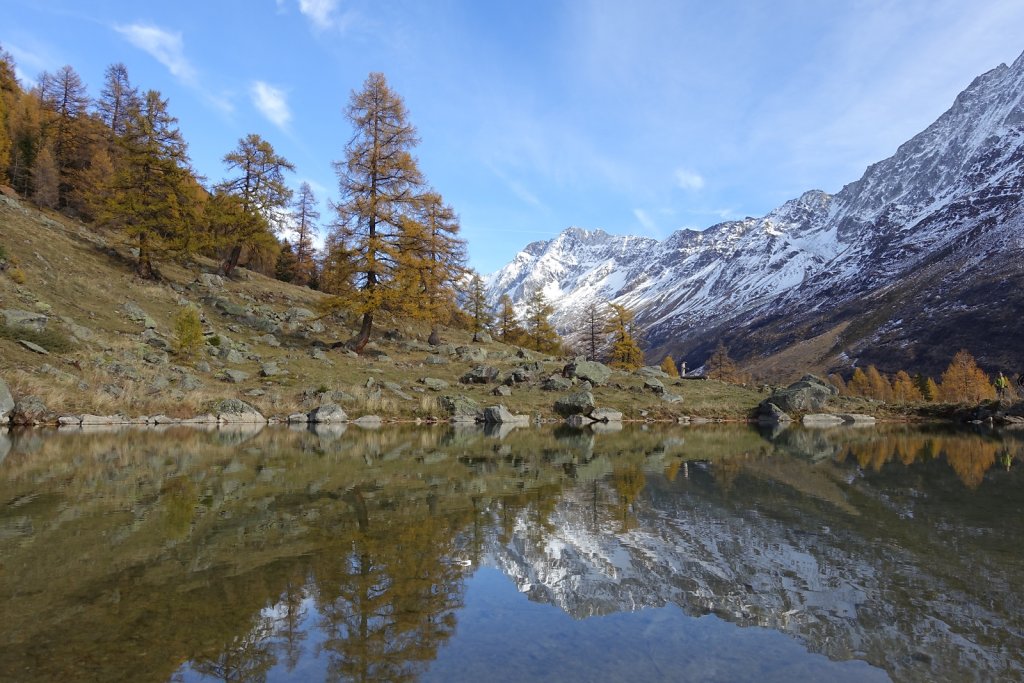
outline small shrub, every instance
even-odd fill
[[[23,271],[18,266],[11,266],[6,271],[9,278],[15,283],[21,285],[26,283],[26,277]]]
[[[206,340],[209,345],[220,348],[222,342],[221,338],[217,335],[213,335]]]
[[[0,323],[0,339],[6,339],[12,341],[25,340],[36,344],[53,353],[62,353],[72,351],[74,346],[68,337],[56,330],[47,329],[40,332],[26,327],[10,326]]]
[[[0,245],[0,262],[8,260],[7,252],[5,247],[1,244]]]
[[[179,354],[191,357],[203,344],[202,324],[199,312],[194,306],[189,305],[181,308],[175,319],[174,326],[174,334],[175,346]]]

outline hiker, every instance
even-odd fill
[[[1009,386],[1009,380],[1000,372],[998,377],[995,382],[995,387],[997,391],[997,397],[1001,400],[1006,397]]]

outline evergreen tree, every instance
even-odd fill
[[[603,345],[602,335],[605,330],[606,324],[602,310],[598,303],[594,302],[587,307],[585,315],[586,337],[586,342],[588,350],[588,360],[597,360],[599,347]]]
[[[52,153],[59,177],[59,204],[64,207],[72,187],[72,175],[85,164],[81,154],[86,144],[86,134],[84,122],[89,100],[85,85],[72,67],[65,65],[54,74],[44,73],[40,76],[38,89],[41,106],[48,115],[44,120],[44,133],[52,146]]]
[[[126,123],[126,132],[119,140],[122,162],[114,176],[103,218],[113,226],[119,228],[128,239],[135,241],[139,252],[136,269],[140,277],[155,278],[154,257],[166,252],[187,250],[192,236],[188,234],[192,223],[195,204],[194,183],[189,166],[187,147],[176,124],[177,120],[168,113],[167,103],[156,90],[147,91],[140,108],[132,109]]]
[[[275,278],[281,281],[290,283],[294,282],[297,276],[298,268],[298,261],[294,250],[289,242],[285,241],[281,246],[278,256],[275,268]]]
[[[361,351],[369,340],[375,314],[395,304],[402,292],[396,285],[396,271],[399,267],[399,250],[403,234],[404,220],[424,180],[411,151],[418,142],[415,129],[409,122],[405,105],[399,96],[390,89],[382,73],[370,73],[360,91],[352,93],[346,115],[356,130],[345,150],[345,160],[335,163],[341,197],[336,207],[338,219],[326,244],[336,252],[330,255],[334,273],[330,280],[333,286],[341,286],[352,292],[351,305],[362,316],[360,330],[350,344],[355,351]]]
[[[869,389],[869,397],[884,402],[890,402],[892,399],[892,388],[887,378],[879,372],[874,365],[869,365],[866,373]]]
[[[497,336],[504,343],[514,345],[522,344],[526,333],[520,324],[517,318],[512,300],[508,294],[502,294],[498,303],[496,321]]]
[[[528,299],[525,324],[527,338],[532,348],[544,352],[554,352],[560,345],[561,341],[556,331],[550,322],[550,316],[554,313],[554,309],[547,301],[541,289],[537,288]]]
[[[303,182],[300,187],[298,195],[293,206],[293,229],[296,234],[294,248],[296,262],[294,283],[299,285],[308,286],[316,271],[314,238],[318,231],[317,222],[320,218],[320,214],[317,209],[316,198],[308,182]]]
[[[11,161],[11,155],[13,144],[11,136],[11,114],[17,101],[22,95],[21,89],[16,77],[14,58],[0,46],[0,183],[5,183],[9,181],[8,173]]]
[[[706,363],[707,367],[706,376],[711,379],[716,379],[723,382],[736,383],[742,383],[743,377],[738,367],[733,359],[729,356],[728,349],[720,339],[718,344]]]
[[[48,144],[37,154],[32,167],[33,199],[38,206],[45,208],[56,209],[59,205],[59,192],[60,180],[57,165],[51,148]]]
[[[111,138],[124,135],[127,129],[127,124],[130,113],[141,105],[138,90],[131,85],[126,66],[122,63],[117,63],[107,67],[104,77],[104,84],[96,104],[96,108],[100,118],[111,134]]]
[[[633,324],[634,314],[624,306],[619,304],[610,303],[611,313],[604,330],[613,335],[612,345],[609,355],[609,364],[614,367],[631,370],[641,366],[644,362],[643,353],[634,336]]]
[[[472,330],[474,334],[474,341],[478,341],[478,334],[491,324],[492,316],[487,302],[485,284],[480,275],[474,272],[470,279],[467,293],[466,310],[472,322]]]
[[[967,350],[963,349],[956,354],[941,379],[940,392],[943,399],[950,402],[959,403],[975,403],[985,399],[995,398],[996,392],[987,375],[978,367],[974,358]]]
[[[32,192],[32,170],[36,157],[43,145],[42,111],[38,97],[27,93],[13,98],[8,120],[11,144],[9,155],[8,177],[13,188],[23,196],[30,196]]]
[[[267,238],[278,232],[283,225],[285,210],[291,200],[292,192],[284,182],[284,171],[294,171],[294,166],[283,157],[277,154],[270,143],[255,134],[250,134],[239,141],[237,148],[224,156],[223,161],[230,171],[237,171],[238,175],[221,183],[217,189],[240,198],[242,214],[238,222],[228,227],[228,233],[223,235],[225,247],[230,247],[222,266],[224,274],[229,275],[239,263],[244,249],[263,250],[272,242]]]
[[[848,385],[850,395],[862,397],[870,397],[871,393],[871,387],[867,376],[861,368],[856,367]]]
[[[893,400],[899,403],[909,403],[920,402],[923,396],[914,381],[906,371],[900,370],[895,376],[892,385],[892,392]]]
[[[675,361],[671,355],[667,355],[663,360],[660,367],[667,374],[673,378],[679,378],[679,372]]]

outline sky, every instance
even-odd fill
[[[1024,49],[1024,3],[1019,0],[522,0],[179,0],[175,3],[110,0],[0,0],[0,45],[14,56],[23,85],[31,86],[42,72],[72,65],[96,97],[107,65],[124,62],[136,87],[160,90],[178,120],[196,170],[213,184],[227,175],[221,159],[248,133],[257,133],[297,167],[289,183],[309,182],[323,205],[323,224],[330,222],[327,201],[339,197],[333,167],[353,132],[344,115],[345,105],[370,72],[380,71],[404,100],[422,141],[414,152],[428,181],[459,212],[471,266],[486,274],[499,268],[531,241],[550,239],[569,226],[662,238],[679,229],[703,229],[721,221],[761,215],[812,188],[835,193],[937,118],[977,75],[1017,58]]]

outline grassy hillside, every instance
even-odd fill
[[[128,245],[58,214],[43,213],[11,197],[0,195],[0,243],[15,266],[0,275],[0,310],[17,312],[0,327],[0,375],[17,399],[35,396],[55,415],[74,413],[191,416],[219,398],[241,398],[271,417],[309,410],[325,400],[335,400],[352,416],[370,413],[396,418],[446,417],[439,401],[442,395],[466,395],[482,405],[504,404],[512,411],[554,418],[553,402],[566,392],[541,391],[538,380],[560,371],[566,360],[530,354],[541,366],[534,383],[514,386],[510,397],[491,396],[495,384],[464,386],[457,379],[481,362],[506,372],[525,363],[514,348],[495,342],[476,345],[464,330],[441,329],[446,346],[439,351],[424,343],[430,331],[425,324],[403,320],[380,321],[368,351],[359,357],[329,345],[348,338],[355,332],[343,316],[320,318],[313,315],[323,294],[240,269],[234,279],[219,280],[215,263],[201,258],[186,264],[160,263],[163,279],[156,283],[135,277]],[[621,410],[628,418],[668,418],[684,415],[742,418],[765,396],[753,390],[710,381],[666,382],[668,392],[683,397],[673,404],[644,389],[642,376],[616,372],[608,385],[594,390],[598,405]],[[198,307],[204,319],[206,345],[190,358],[174,352],[174,319],[188,304]],[[417,381],[425,376],[449,382],[448,388],[433,392]],[[51,352],[44,356],[25,347],[19,340],[34,342]],[[467,354],[486,350],[486,361],[471,360]],[[44,316],[18,323],[28,313]],[[25,323],[46,326],[33,332]]]

